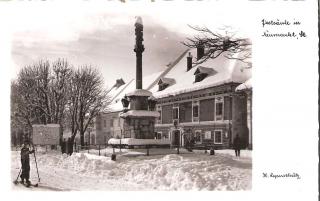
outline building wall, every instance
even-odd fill
[[[96,117],[94,127],[94,133],[96,137],[95,143],[98,144],[104,144],[108,142],[108,140],[114,136],[119,133],[118,125],[119,117],[118,118],[119,112],[114,112],[112,113],[103,113]]]
[[[235,83],[230,83],[224,85],[178,95],[157,100],[157,110],[161,113],[161,117],[155,127],[155,131],[159,134],[157,136],[164,135],[170,137],[170,132],[174,128],[173,124],[175,113],[175,108],[179,108],[180,113],[180,106],[183,106],[184,117],[187,112],[187,121],[180,121],[181,117],[178,118],[178,126],[182,128],[185,135],[190,132],[192,137],[196,137],[197,133],[201,133],[201,138],[197,144],[202,145],[212,145],[218,149],[223,148],[231,148],[234,136],[231,133],[238,133],[246,142],[248,141],[247,116],[247,106],[246,97],[240,96],[240,94],[234,95],[235,87],[239,84]],[[198,105],[199,116],[190,119],[189,116],[190,111],[186,111],[184,110],[190,106],[186,102]],[[221,141],[215,143],[215,135],[221,135]],[[170,114],[172,112],[172,117]]]
[[[233,108],[232,120],[233,118],[232,133],[232,142],[236,135],[238,134],[240,138],[241,138],[243,142],[243,146],[248,147],[249,133],[247,121],[247,98],[245,93],[235,93],[233,97],[232,110]]]
[[[157,120],[155,126],[156,138],[167,138],[171,139],[172,135],[172,130],[175,128],[173,122],[177,120],[179,128],[183,131],[183,136],[193,136],[194,138],[200,135],[200,139],[195,143],[200,146],[213,146],[217,149],[232,148],[233,140],[236,134],[240,135],[248,146],[249,134],[248,126],[251,120],[248,117],[248,110],[251,110],[247,106],[247,97],[245,93],[235,93],[235,89],[238,83],[230,83],[219,86],[163,98],[157,100],[156,110],[162,115]],[[122,128],[125,120],[119,117],[119,112],[101,114],[96,121],[96,144],[107,141],[112,137],[115,138],[124,138],[133,136],[126,136]],[[193,107],[198,105],[198,117],[195,117]],[[215,142],[215,135],[221,137],[217,137],[218,142]],[[222,110],[222,114],[218,115],[218,110]],[[178,117],[175,113],[178,107]],[[218,103],[223,104],[218,107]]]

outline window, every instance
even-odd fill
[[[215,105],[215,118],[216,122],[218,120],[223,120],[223,98],[219,97],[221,98],[217,98]]]
[[[214,131],[214,144],[222,144],[222,140],[223,138],[222,134],[222,130],[218,130]]]
[[[198,101],[194,101],[192,107],[192,118],[193,122],[199,121],[199,103]]]
[[[110,127],[113,127],[113,119],[110,119]]]
[[[156,137],[155,135],[156,139],[162,139],[162,132],[156,132]]]
[[[205,78],[207,77],[207,74],[203,73],[198,73],[200,74],[196,74],[195,77],[195,82],[200,82]]]
[[[201,130],[196,130],[194,136],[195,143],[201,143],[202,141]]]
[[[173,107],[173,120],[178,120],[179,118],[179,107]]]
[[[161,139],[168,139],[168,133],[162,133],[161,131]]]
[[[192,120],[192,102],[191,101],[189,102],[180,103],[179,105],[179,122],[191,122]]]
[[[169,86],[175,83],[175,79],[162,77],[163,78],[159,79],[158,84],[158,91],[161,91],[165,89]]]
[[[173,113],[172,104],[170,105],[163,105],[162,108],[162,116],[161,120],[163,124],[173,123],[172,122],[173,118],[172,114],[173,116]]]
[[[158,91],[161,91],[168,87],[169,85],[165,83],[161,84],[159,84],[159,88]]]
[[[106,120],[104,120],[104,128],[108,127],[107,126]]]
[[[211,139],[212,138],[211,135],[211,131],[205,131],[205,139]]]
[[[195,118],[199,117],[199,106],[198,105],[194,105],[193,108],[193,117]]]
[[[161,110],[156,110],[159,112],[159,116],[157,120],[157,123],[161,123]]]

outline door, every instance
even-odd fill
[[[172,142],[171,142],[173,146],[179,146],[180,144],[180,131],[178,130],[174,130],[172,133],[173,137],[172,135]]]

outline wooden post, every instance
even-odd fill
[[[107,156],[106,144],[105,146],[105,150],[104,155]]]
[[[179,145],[177,149],[177,154],[179,154]]]
[[[116,156],[114,146],[112,146],[113,148],[113,154],[111,156],[111,160],[116,161]]]
[[[99,157],[100,155],[100,145],[98,146],[99,152]]]

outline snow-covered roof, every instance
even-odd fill
[[[140,16],[135,17],[137,18],[136,21],[137,24],[141,24],[142,25],[143,24],[142,19]]]
[[[236,89],[236,91],[240,91],[250,89],[252,89],[252,79],[251,78],[249,79],[243,83],[239,85]]]
[[[220,85],[223,84],[232,82],[239,83],[243,83],[251,77],[251,68],[244,68],[245,64],[240,61],[236,59],[230,59],[226,58],[223,54],[215,59],[210,59],[198,65],[194,65],[188,72],[187,69],[187,54],[185,54],[182,59],[163,76],[173,78],[175,79],[176,83],[168,87],[161,91],[158,91],[158,87],[153,86],[150,90],[156,98],[160,98],[198,90]],[[210,71],[211,72],[206,78],[199,82],[194,82],[195,78],[195,71],[199,69],[206,72]],[[196,48],[189,50],[192,55],[196,55],[197,51]]]
[[[123,109],[122,102],[121,104],[121,99],[126,95],[128,95],[128,93],[133,92],[136,90],[136,84],[135,79],[132,79],[131,81],[126,84],[121,86],[118,88],[113,88],[108,94],[111,98],[112,99],[111,103],[108,108],[110,110],[109,111],[113,112],[122,111]],[[156,85],[157,81],[156,83],[155,80],[159,81],[158,80],[160,76],[163,72],[161,71],[145,76],[143,76],[143,88],[146,89],[151,86]],[[149,91],[147,96],[151,96],[152,95]]]
[[[135,117],[159,117],[160,115],[158,111],[154,111],[140,110],[130,110],[124,113],[120,113],[119,116],[122,117],[134,116]]]
[[[143,76],[143,88],[151,92],[155,98],[161,98],[188,92],[199,90],[232,82],[239,83],[243,83],[251,77],[251,68],[246,68],[244,63],[236,59],[227,59],[223,53],[215,59],[210,59],[200,64],[194,66],[187,72],[187,56],[189,51],[193,55],[197,54],[196,48],[193,49],[187,49],[176,59],[168,65],[163,70],[147,76]],[[120,100],[127,94],[135,90],[135,81],[133,78],[131,81],[117,88],[112,89],[109,93],[112,98],[112,102],[109,108],[112,112],[121,111],[123,107]],[[196,69],[209,75],[200,82],[194,82],[195,78],[195,73]],[[160,80],[171,83],[168,87],[160,91],[159,90],[158,84]],[[234,55],[235,58],[238,55]]]

